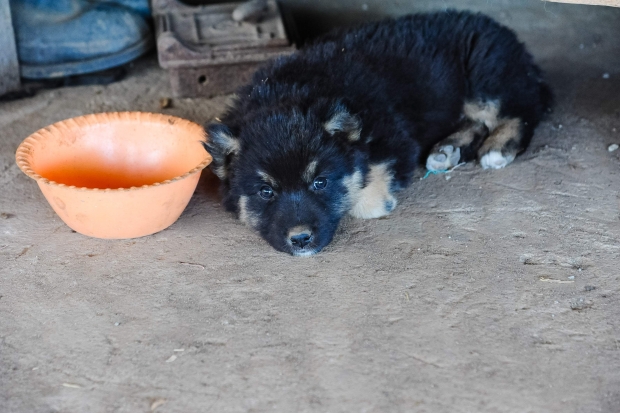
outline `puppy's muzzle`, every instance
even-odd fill
[[[289,241],[293,248],[299,249],[303,249],[312,242],[313,238],[313,233],[310,228],[303,226],[297,226],[288,231],[288,235]]]

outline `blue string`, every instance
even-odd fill
[[[427,170],[427,171],[423,178],[421,179],[426,179],[429,175],[434,174],[432,175],[444,174],[449,172],[449,170],[439,171],[435,171]]]

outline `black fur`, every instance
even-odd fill
[[[509,142],[519,151],[524,150],[542,116],[551,104],[551,93],[530,56],[513,32],[481,14],[449,11],[403,17],[332,32],[295,54],[277,59],[257,72],[251,84],[240,89],[234,104],[219,122],[208,126],[209,141],[205,147],[214,157],[212,167],[221,179],[225,206],[235,212],[276,248],[297,255],[307,255],[317,252],[330,242],[342,216],[360,202],[360,188],[369,183],[369,172],[374,165],[387,165],[390,193],[409,185],[415,168],[431,147],[458,130],[464,120],[463,109],[465,102],[501,102],[499,118],[521,120],[521,139]],[[289,230],[301,226],[307,227],[313,239],[307,247],[299,249],[289,243]],[[303,173],[316,160],[316,177],[327,177],[327,187],[318,191]],[[264,186],[272,186],[274,196],[267,200],[259,194]],[[387,214],[395,203],[387,197],[384,202]]]

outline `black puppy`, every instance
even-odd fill
[[[513,32],[484,15],[448,11],[436,13],[413,15],[334,32],[295,54],[277,59],[257,72],[251,84],[240,89],[234,104],[218,123],[209,125],[206,148],[213,157],[212,169],[222,181],[225,207],[258,232],[276,249],[295,255],[310,255],[319,251],[330,242],[342,217],[347,213],[360,218],[376,218],[389,214],[397,204],[394,193],[408,185],[422,156],[426,155],[426,167],[431,171],[443,170],[477,158],[483,168],[503,168],[529,145],[535,127],[551,103],[551,91],[542,79],[541,72]]]

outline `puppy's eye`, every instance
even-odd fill
[[[313,186],[315,190],[320,190],[324,189],[327,185],[327,179],[323,177],[319,177],[314,180]]]
[[[261,187],[259,191],[259,194],[262,198],[267,200],[268,199],[272,198],[274,194],[273,189],[269,186],[265,185]]]

